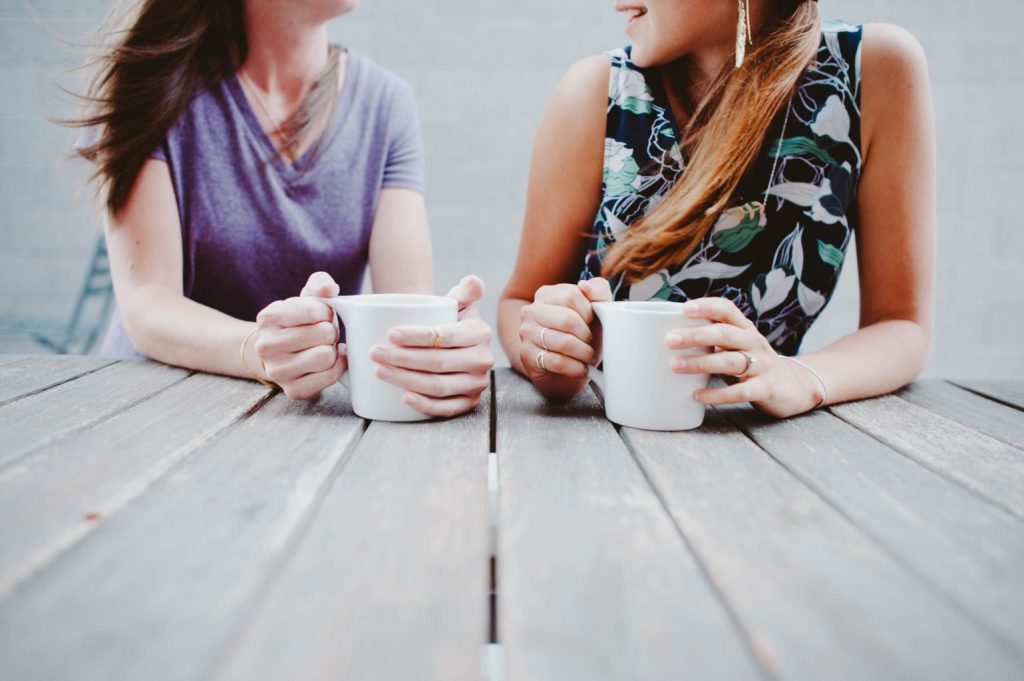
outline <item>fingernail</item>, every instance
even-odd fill
[[[403,396],[403,401],[407,404],[411,406],[415,406],[420,402],[419,398],[415,395],[410,393],[405,393]]]
[[[700,403],[705,403],[705,400],[703,394],[699,391],[695,391],[693,395],[694,400]]]
[[[407,336],[405,332],[397,330],[392,330],[389,334],[389,340],[396,344],[402,344],[407,341]]]
[[[702,306],[700,303],[692,302],[687,302],[684,307],[684,314],[691,316],[697,316],[702,310]]]
[[[386,355],[385,351],[381,346],[376,346],[370,351],[370,356],[371,360],[376,361],[383,361]]]
[[[377,364],[376,373],[377,377],[383,380],[387,380],[391,378],[395,373],[389,368]]]
[[[680,357],[674,357],[672,360],[672,368],[677,371],[680,371],[686,368],[688,364],[687,364],[686,360]]]
[[[684,336],[679,333],[670,333],[667,338],[668,345],[671,347],[677,347],[682,345],[684,340]]]

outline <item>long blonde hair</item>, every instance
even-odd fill
[[[735,196],[739,184],[754,162],[777,115],[792,97],[800,77],[816,55],[820,40],[820,17],[816,2],[809,0],[786,1],[777,15],[767,21],[741,67],[726,65],[713,80],[702,100],[697,104],[683,135],[684,148],[690,160],[681,178],[652,210],[617,238],[604,257],[602,271],[603,276],[622,275],[627,282],[636,282],[668,266],[682,262],[704,238]]]

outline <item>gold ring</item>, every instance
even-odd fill
[[[432,348],[436,349],[442,347],[443,335],[440,326],[434,326],[433,332],[434,334],[434,340],[432,346]]]

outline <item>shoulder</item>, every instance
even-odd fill
[[[605,98],[609,90],[610,70],[613,64],[613,56],[607,53],[583,58],[572,65],[563,76],[556,90],[556,99],[572,103],[592,106],[595,99],[603,108]]]
[[[901,129],[903,119],[916,120],[926,115],[931,105],[928,69],[925,53],[917,39],[907,30],[891,24],[876,23],[865,25],[862,52],[862,121],[866,151],[872,139],[886,136],[886,128]]]
[[[873,23],[863,26],[862,71],[867,77],[880,82],[892,82],[897,83],[902,80],[927,77],[927,62],[924,50],[918,40],[904,28],[889,23]]]
[[[407,81],[393,72],[377,63],[367,56],[359,52],[347,50],[345,79],[356,83],[357,96],[366,104],[391,107],[398,103],[414,100],[413,89]]]

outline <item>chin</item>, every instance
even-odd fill
[[[648,68],[670,63],[674,59],[663,50],[659,50],[642,41],[632,43],[630,61],[639,68]]]
[[[341,16],[350,13],[358,7],[360,0],[314,0],[314,4],[325,14],[332,18]]]

